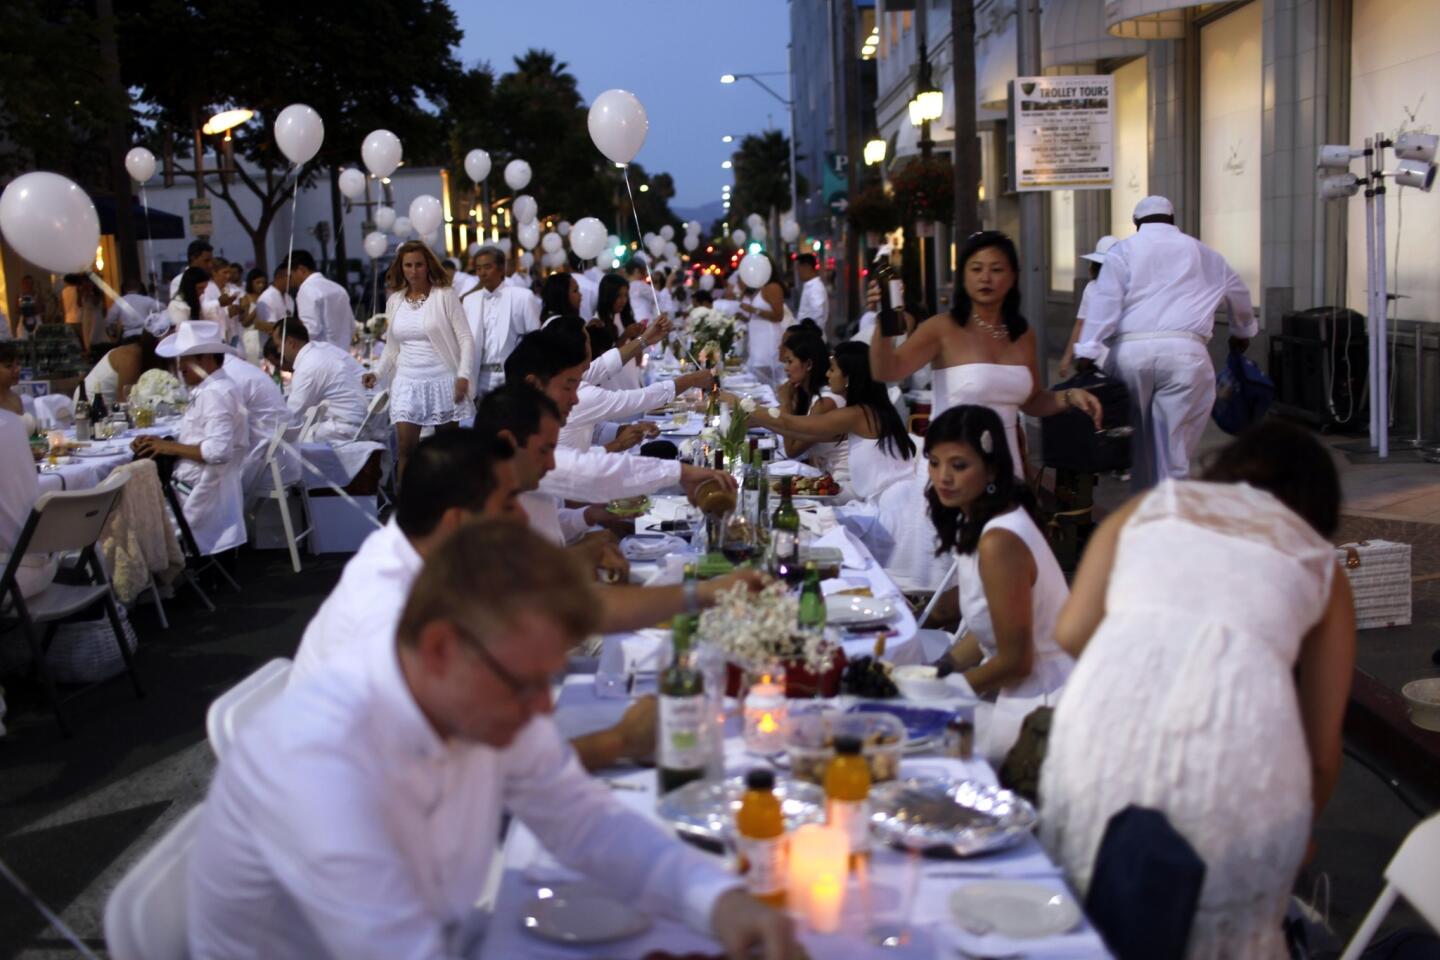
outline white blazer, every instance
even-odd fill
[[[420,309],[425,331],[435,351],[458,378],[466,378],[470,383],[470,395],[474,396],[474,341],[465,315],[454,289],[448,287],[435,287]],[[400,347],[399,339],[390,334],[387,338],[376,375],[379,382],[388,386],[398,363]],[[405,291],[396,291],[387,299],[386,314],[392,321],[403,301]]]

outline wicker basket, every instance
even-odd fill
[[[1357,627],[1361,629],[1405,625],[1412,623],[1411,545],[1382,540],[1351,542],[1337,547],[1337,559],[1349,578],[1355,602]]]

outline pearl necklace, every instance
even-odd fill
[[[972,314],[972,320],[992,338],[998,340],[1008,339],[1009,334],[1003,325],[998,326],[981,318],[977,313]]]

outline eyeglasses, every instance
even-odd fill
[[[467,631],[457,625],[451,625],[467,639],[467,648],[479,658],[507,687],[516,698],[525,701],[549,692],[551,685],[549,677],[539,680],[523,681],[516,677],[508,668],[504,667],[480,641]]]

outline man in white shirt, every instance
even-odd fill
[[[295,315],[295,303],[289,292],[289,274],[283,265],[275,269],[272,283],[259,296],[256,302],[255,325],[262,333],[271,334],[278,328],[285,317]]]
[[[591,278],[591,270],[580,271],[574,268],[580,262],[574,259],[572,254],[570,271],[580,291],[581,301],[579,308],[579,314],[583,321],[589,322],[594,319],[598,299],[599,283],[598,277]]]
[[[800,321],[808,318],[815,322],[822,332],[828,332],[828,314],[829,300],[824,281],[819,275],[817,267],[817,259],[814,254],[807,253],[798,255],[796,261],[796,273],[801,285],[801,293],[796,316]]]
[[[282,430],[291,425],[291,415],[284,396],[276,382],[257,366],[234,354],[225,354],[222,368],[236,384],[246,411],[249,448],[245,456],[242,480],[247,500],[270,492],[273,479],[265,470],[265,454],[278,428]],[[295,453],[282,447],[276,451],[284,483],[299,481],[301,468]]]
[[[287,404],[292,421],[300,423],[307,411],[323,401],[327,404],[324,416],[316,421],[314,439],[325,442],[352,441],[366,419],[369,405],[362,383],[364,369],[349,353],[328,343],[313,341],[303,324],[286,325],[283,351],[272,341],[275,361],[286,371],[292,373]],[[363,438],[383,436],[388,427],[385,417],[372,417]]]
[[[297,250],[292,253],[288,264],[289,288],[293,293],[298,316],[309,332],[310,340],[328,342],[347,352],[354,338],[355,323],[353,310],[348,293],[343,286],[317,272],[313,256],[306,250]]]
[[[187,247],[187,267],[197,267],[204,270],[213,277],[214,267],[213,247],[205,240],[197,239],[191,241]],[[183,276],[183,271],[171,279],[169,287],[169,298],[173,300],[178,295],[180,282]],[[218,298],[218,284],[212,284],[214,298]]]
[[[152,312],[156,312],[161,308],[157,300],[145,294],[143,286],[138,279],[129,278],[122,285],[122,296],[114,302],[107,312],[105,320],[107,328],[117,328],[121,331],[119,339],[123,341],[140,336],[144,329],[145,320]]]
[[[556,466],[541,482],[541,490],[565,499],[588,503],[648,494],[679,484],[689,496],[703,480],[711,477],[732,490],[736,483],[730,473],[697,467],[677,461],[609,452],[595,446],[583,451],[562,445],[556,449]],[[589,364],[588,344],[553,326],[523,337],[505,365],[508,380],[525,382],[546,394],[556,405],[564,419],[579,402],[579,388]]]
[[[476,370],[472,379],[478,396],[505,383],[504,363],[521,337],[540,328],[539,302],[528,289],[505,284],[506,253],[498,246],[485,245],[476,253],[475,260],[479,284],[460,298],[475,344]]]
[[[354,664],[294,686],[257,715],[219,767],[196,830],[189,866],[187,921],[189,955],[208,960],[239,958],[365,960],[462,957],[477,897],[485,885],[506,813],[520,819],[561,863],[600,880],[617,898],[677,917],[720,940],[732,959],[792,960],[799,955],[788,918],[745,895],[736,876],[618,800],[607,786],[586,776],[549,717],[551,677],[564,667],[570,648],[596,626],[593,591],[556,548],[519,526],[489,522],[464,526],[435,549],[413,587],[391,644],[373,643]]]
[[[1223,301],[1231,307],[1231,348],[1244,350],[1259,328],[1247,288],[1221,255],[1175,228],[1173,205],[1164,197],[1143,198],[1133,212],[1137,233],[1115,244],[1106,254],[1104,269],[1089,289],[1086,317],[1073,354],[1081,371],[1099,366],[1123,381],[1129,390],[1134,436],[1132,451],[1132,488],[1139,492],[1169,477],[1184,478],[1189,474],[1191,456],[1204,431],[1215,400],[1215,372],[1206,346],[1213,332],[1215,312]]]
[[[656,318],[656,301],[647,278],[646,261],[643,256],[637,254],[625,265],[624,272],[629,284],[629,304],[634,320],[640,323],[648,323]]]

